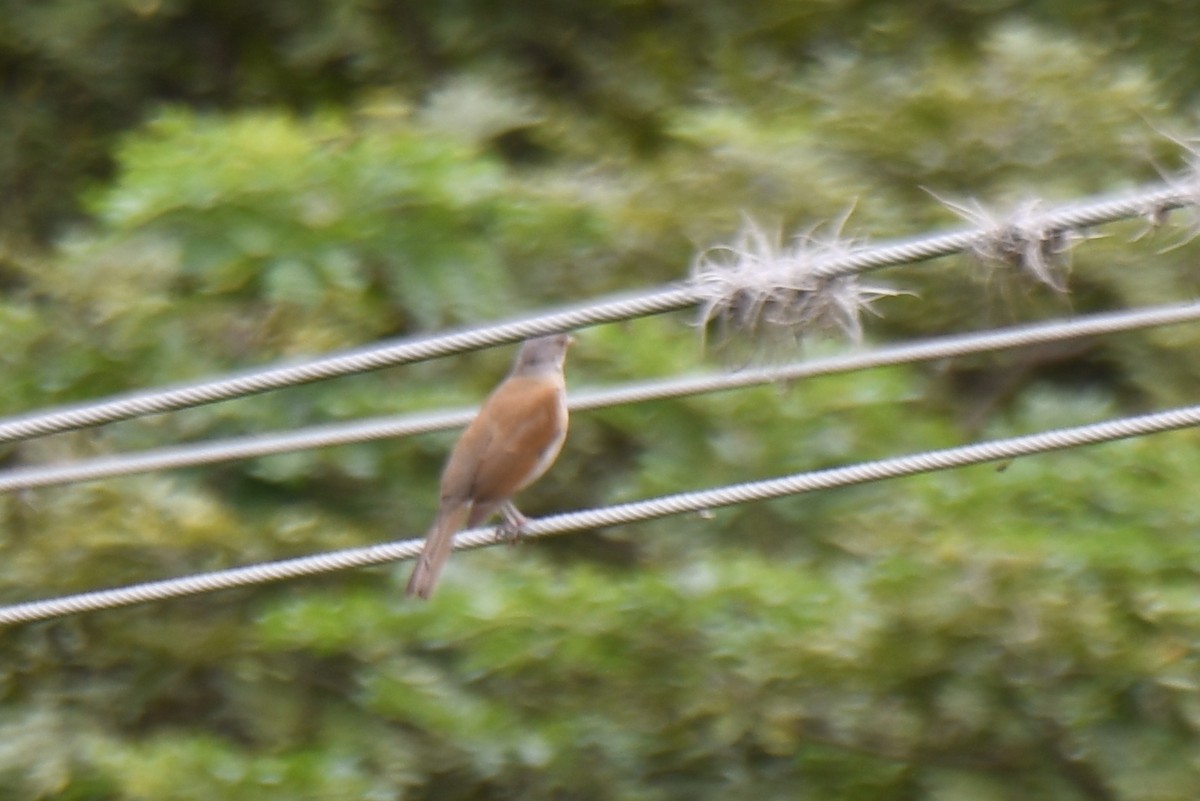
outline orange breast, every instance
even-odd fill
[[[564,393],[560,384],[551,381],[514,377],[504,382],[487,400],[476,418],[465,431],[453,450],[442,479],[441,496],[468,499],[481,504],[504,501],[539,477],[550,466],[564,443],[567,427],[567,413]]]

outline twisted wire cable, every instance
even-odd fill
[[[65,463],[15,468],[0,472],[0,493],[85,482],[124,476],[207,465],[305,450],[409,436],[465,426],[473,419],[476,408],[429,414],[376,417],[353,422],[315,426],[295,431],[255,434],[242,437],[100,457]]]
[[[440,335],[405,339],[329,355],[303,362],[257,369],[173,387],[135,392],[94,402],[0,419],[0,442],[8,442],[198,406],[330,378],[380,369],[518,341],[532,336],[663,313],[712,302],[712,291],[694,281],[638,294],[606,299],[565,309]],[[834,251],[809,265],[809,275],[819,279],[835,278],[884,267],[925,260],[968,250],[996,235],[994,227],[978,226],[963,231],[920,237],[891,244]],[[1167,211],[1196,203],[1193,176],[1188,182],[1178,181],[1152,187],[1118,198],[1082,202],[1059,207],[1022,224],[1045,231],[1094,226],[1136,216],[1161,217]]]
[[[593,304],[441,335],[403,339],[386,344],[367,347],[289,365],[276,366],[170,388],[137,392],[91,403],[0,420],[0,443],[84,428],[147,415],[168,412],[312,382],[395,366],[518,341],[531,337],[602,323],[647,316],[687,307],[695,302],[692,291],[685,288],[667,288],[643,295],[615,298]]]
[[[1174,182],[1114,198],[1103,198],[1064,205],[1024,221],[1028,226],[1035,222],[1038,229],[1048,232],[1085,229],[1122,220],[1141,217],[1157,219],[1166,212],[1194,204],[1196,195],[1188,183]],[[971,229],[936,235],[929,235],[885,245],[867,248],[818,261],[812,265],[811,272],[817,278],[828,279],[856,274],[884,267],[933,259],[974,249],[998,232],[988,226],[978,226]]]
[[[868,351],[762,368],[644,382],[606,389],[570,393],[569,405],[574,412],[729,390],[764,384],[979,353],[1200,320],[1200,303],[1193,302],[1089,315],[1076,319],[1026,325],[978,333],[954,335]],[[388,416],[272,434],[257,434],[245,437],[84,460],[65,464],[17,468],[0,472],[0,493],[245,459],[303,450],[407,436],[462,427],[469,423],[477,410],[473,408],[429,414]]]
[[[998,440],[895,457],[776,478],[666,496],[600,508],[559,514],[529,521],[523,533],[530,538],[625,524],[817,491],[1019,457],[1186,428],[1200,425],[1200,405]],[[422,541],[413,539],[302,557],[36,601],[0,606],[0,626],[20,624],[81,613],[120,607],[414,558],[421,551]],[[473,549],[507,541],[505,535],[492,528],[478,528],[461,532],[454,538],[454,550]]]

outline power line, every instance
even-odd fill
[[[403,339],[290,364],[267,367],[168,388],[140,391],[56,410],[34,412],[0,420],[0,442],[14,441],[197,406],[325,379],[380,369],[518,341],[532,336],[663,313],[716,302],[703,281],[696,281],[621,297],[605,299],[560,310],[435,336]],[[1024,212],[1018,221],[998,226],[985,225],[950,233],[924,236],[874,247],[836,249],[803,265],[805,279],[827,280],[888,266],[915,262],[969,250],[988,252],[988,242],[1039,242],[1069,229],[1087,228],[1140,215],[1157,220],[1171,210],[1195,204],[1197,176],[1193,175],[1113,199],[1091,199],[1059,207],[1037,216]]]
[[[296,385],[430,359],[476,349],[519,341],[534,336],[601,323],[647,316],[686,307],[694,302],[690,289],[664,289],[641,296],[611,299],[589,305],[437,336],[402,339],[389,344],[367,347],[298,363],[267,368],[165,389],[137,392],[102,401],[0,420],[0,443],[84,428],[136,417],[179,410]]]
[[[1141,217],[1158,219],[1166,212],[1191,205],[1196,202],[1188,186],[1177,184],[1168,184],[1113,198],[1090,199],[1057,207],[1039,215],[1022,213],[1019,219],[998,226],[986,225],[939,235],[928,235],[840,255],[826,262],[813,265],[812,272],[818,278],[832,278],[855,274],[889,266],[922,261],[971,250],[985,252],[988,239],[1013,240],[1041,239],[1057,232],[1085,229],[1126,219]],[[1190,181],[1196,181],[1196,176],[1189,176]]]
[[[983,463],[1181,429],[1200,425],[1200,405],[993,441],[890,458],[770,479],[666,496],[601,508],[561,514],[529,521],[525,535],[537,537],[632,523],[669,516]],[[0,627],[234,588],[414,558],[423,544],[414,539],[301,557],[292,559],[0,607]],[[456,535],[455,550],[473,549],[507,541],[493,528],[475,528]]]
[[[298,451],[415,435],[465,426],[474,417],[474,408],[432,414],[377,417],[354,422],[311,427],[295,431],[262,434],[95,458],[62,464],[41,465],[0,471],[0,493],[63,485],[152,472],[200,466]]]
[[[735,389],[770,383],[979,353],[1200,320],[1200,302],[1096,314],[1071,320],[1025,325],[979,333],[953,335],[867,351],[764,368],[660,380],[570,394],[572,412]],[[414,435],[465,426],[475,415],[475,408],[429,414],[388,416],[272,434],[264,434],[97,458],[59,465],[35,466],[0,471],[0,493],[260,457],[282,453]]]

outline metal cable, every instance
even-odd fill
[[[1023,225],[1047,232],[1084,229],[1125,219],[1140,217],[1158,218],[1165,212],[1193,204],[1195,199],[1186,186],[1168,185],[1148,188],[1128,195],[1065,205],[1025,219]],[[814,262],[810,273],[815,277],[825,279],[855,274],[883,267],[922,261],[971,250],[995,236],[998,231],[983,225],[974,229],[929,236],[861,250]]]
[[[524,533],[531,538],[643,521],[663,517],[977,464],[1170,431],[1200,425],[1200,405],[959,447],[943,449],[777,478],[667,496],[603,508],[561,514],[529,521]],[[422,540],[407,540],[195,575],[0,607],[0,627],[184,596],[414,558],[421,551]],[[492,528],[479,528],[462,532],[454,538],[455,550],[473,549],[505,541],[505,537]]]
[[[763,384],[971,354],[1200,320],[1200,303],[1186,303],[1090,315],[1078,319],[1013,327],[980,333],[947,336],[914,343],[772,367],[654,381],[607,389],[571,393],[570,406],[574,412],[748,387]],[[264,434],[92,459],[67,464],[27,467],[0,471],[0,493],[252,458],[314,448],[328,447],[431,432],[466,426],[476,413],[474,408],[431,414],[389,416],[273,434]]]
[[[432,414],[377,417],[354,422],[316,426],[296,431],[260,434],[95,458],[66,463],[16,468],[0,472],[0,493],[63,485],[159,471],[206,465],[305,450],[415,435],[465,426],[474,416],[476,408]]]
[[[708,300],[705,290],[694,283],[580,305],[576,307],[442,335],[406,339],[317,358],[310,361],[264,368],[165,389],[142,391],[65,408],[0,419],[0,442],[14,441],[207,404],[329,378],[343,376],[508,343],[543,334],[679,310]],[[810,274],[817,278],[829,278],[948,255],[970,249],[996,235],[994,228],[983,227],[844,252],[813,260]],[[1092,226],[1138,216],[1160,217],[1164,212],[1196,202],[1189,184],[1180,182],[1147,188],[1120,198],[1072,204],[1024,220],[1023,225],[1049,231]]]
[[[456,353],[519,341],[530,337],[602,323],[652,315],[686,307],[695,303],[694,291],[684,288],[669,288],[643,295],[612,299],[598,303],[442,335],[406,339],[319,358],[311,361],[274,367],[167,389],[144,391],[116,397],[109,400],[0,420],[0,443],[78,429],[126,419],[177,410],[306,383],[440,357]]]

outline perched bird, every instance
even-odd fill
[[[454,446],[441,477],[439,509],[406,589],[406,596],[429,597],[450,554],[454,533],[479,525],[500,511],[506,528],[515,536],[527,520],[510,501],[513,495],[539,478],[552,464],[564,444],[568,423],[564,370],[565,352],[574,339],[565,333],[526,340],[518,352],[511,372],[489,397]]]

